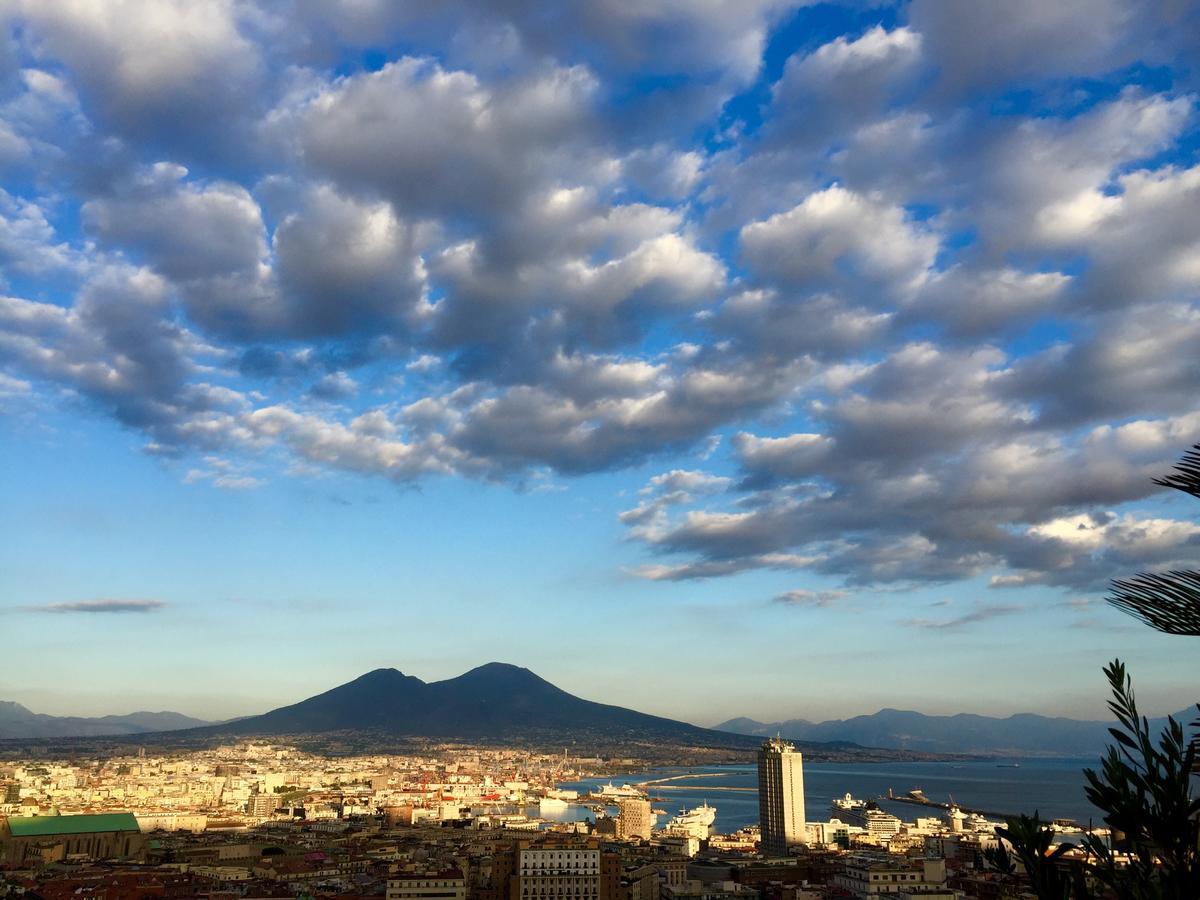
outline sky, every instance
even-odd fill
[[[827,719],[895,707],[938,713],[1104,715],[1104,662],[1125,659],[1147,713],[1175,712],[1195,701],[1200,665],[1196,639],[1161,635],[1103,602],[1110,578],[1199,564],[1197,502],[1153,485],[1200,435],[1200,7],[1184,2],[957,0],[806,5],[782,0],[452,0],[438,5],[373,0],[8,0],[0,3],[0,419],[0,696],[44,713],[89,715],[167,708],[210,719],[261,712],[386,666],[433,681],[493,660],[519,663],[577,695],[708,725],[730,717]]]

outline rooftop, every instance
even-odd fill
[[[73,834],[139,831],[138,823],[132,812],[54,816],[12,817],[7,820],[8,829],[14,837],[34,837]]]

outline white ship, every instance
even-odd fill
[[[714,823],[717,811],[715,807],[709,807],[706,801],[700,806],[689,810],[684,810],[669,821],[671,825],[688,825],[697,824],[705,826],[710,826]]]
[[[690,810],[682,810],[680,814],[671,818],[666,827],[667,833],[683,834],[702,840],[708,839],[711,833],[711,828],[715,820],[717,810],[704,802],[700,807],[696,807]]]
[[[637,788],[627,783],[619,787],[614,786],[610,781],[608,784],[601,787],[595,792],[595,796],[617,798],[641,798],[645,796],[644,793]]]
[[[841,798],[833,798],[830,809],[831,817],[847,824],[866,828],[868,809],[875,808],[875,804],[870,802],[853,797],[851,793],[847,793]]]
[[[539,812],[543,815],[550,813],[560,813],[568,809],[570,805],[564,800],[556,797],[546,796],[539,799]]]

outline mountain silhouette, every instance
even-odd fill
[[[1116,722],[1080,720],[1023,713],[1003,718],[969,714],[934,716],[912,711],[885,708],[873,714],[844,719],[818,722],[796,719],[772,723],[763,723],[747,718],[734,718],[715,726],[719,730],[757,736],[781,735],[791,740],[820,742],[849,741],[874,747],[902,749],[931,753],[971,753],[1005,755],[1028,755],[1089,756],[1100,752],[1112,740],[1108,730]],[[1176,721],[1190,722],[1195,716],[1195,708],[1175,714]],[[1150,720],[1151,727],[1157,730],[1167,723],[1165,717]]]
[[[96,717],[55,716],[36,713],[14,701],[0,701],[0,739],[50,738],[72,736],[114,736],[164,732],[206,725],[205,721],[169,711],[153,712],[141,711],[123,715],[111,715]]]
[[[649,740],[693,746],[742,748],[756,746],[758,740],[582,699],[565,692],[527,669],[494,661],[447,680],[429,683],[394,669],[377,669],[314,697],[263,714],[189,731],[193,734],[273,735],[290,734],[317,734],[336,731],[369,731],[398,736],[484,740],[536,738],[551,739],[602,738],[610,740]]]

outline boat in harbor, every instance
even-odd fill
[[[683,809],[680,813],[669,820],[666,827],[666,831],[677,834],[682,833],[705,841],[710,835],[712,826],[715,821],[717,810],[705,801],[701,806],[690,809]]]
[[[846,824],[864,828],[873,831],[889,827],[891,820],[895,819],[880,808],[874,800],[864,800],[853,797],[849,792],[842,797],[833,799],[830,808],[831,818],[836,819]]]
[[[710,807],[705,800],[701,806],[688,810],[681,810],[680,814],[671,819],[672,824],[686,825],[697,824],[705,826],[710,826],[714,823],[717,811],[715,807]]]
[[[867,801],[853,797],[848,791],[843,797],[833,799],[830,807],[831,817],[847,823],[857,824],[867,806]]]
[[[595,796],[607,798],[641,798],[645,796],[644,792],[633,786],[627,783],[617,787],[610,782],[595,791]]]

